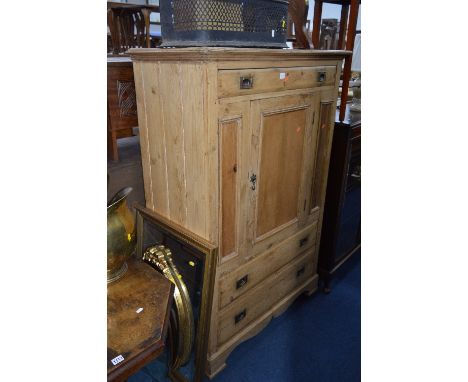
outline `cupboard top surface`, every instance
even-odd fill
[[[252,60],[278,60],[276,59],[286,60],[290,59],[295,60],[299,59],[328,60],[336,59],[341,60],[352,53],[351,51],[335,50],[311,50],[289,49],[268,49],[246,48],[202,47],[193,47],[189,48],[132,48],[127,51],[133,60],[142,60],[159,61],[163,60],[180,61],[190,61],[194,60],[213,61],[229,61]]]

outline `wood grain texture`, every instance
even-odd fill
[[[330,138],[334,130],[321,116],[321,104],[330,104],[329,111],[335,107],[341,61],[348,53],[310,51],[207,48],[132,50],[135,67],[141,71],[140,102],[146,110],[138,116],[147,128],[146,133],[141,135],[146,172],[145,181],[150,180],[148,206],[174,223],[220,246],[220,251],[214,283],[207,366],[208,375],[212,375],[222,368],[229,353],[235,346],[263,328],[273,315],[285,309],[299,293],[315,291],[317,278],[315,248],[320,238],[325,179],[328,166]],[[251,92],[239,92],[239,75],[254,71],[261,86]],[[309,254],[305,265],[305,281],[295,283],[289,273],[305,254]],[[268,75],[278,76],[285,69],[293,73],[288,79],[292,85],[270,86]],[[325,68],[332,74],[322,87],[307,76]],[[238,315],[239,301],[250,304],[245,317],[234,324],[232,314]],[[320,121],[326,125],[323,139],[319,140]],[[249,280],[238,288],[238,281],[246,274]],[[254,173],[257,177],[255,190],[250,179]],[[318,190],[312,203],[313,187]],[[315,171],[318,165],[322,173]]]
[[[195,60],[216,62],[221,61],[264,61],[287,60],[342,60],[344,57],[352,55],[352,51],[324,50],[284,49],[267,49],[245,48],[209,47],[192,47],[188,48],[166,49],[151,48],[153,49],[140,48],[138,49],[131,48],[127,52],[133,60],[166,61],[172,61],[176,62],[183,61],[191,61]]]
[[[181,99],[180,109],[182,116],[183,141],[183,146],[185,173],[185,201],[186,217],[185,226],[195,233],[207,238],[208,234],[208,219],[207,208],[209,196],[207,180],[207,170],[205,166],[206,159],[205,159],[208,143],[204,144],[200,144],[200,138],[206,136],[204,115],[205,113],[205,102],[203,97],[197,96],[193,93],[201,92],[205,93],[205,83],[204,66],[195,62],[193,65],[189,65],[179,64],[179,70],[178,85],[180,89]]]
[[[235,199],[237,220],[236,225],[236,251],[232,253],[220,258],[220,266],[227,264],[231,267],[235,267],[243,264],[246,251],[246,226],[245,224],[247,211],[246,206],[246,199],[250,195],[248,183],[244,180],[248,177],[249,168],[250,132],[250,101],[236,102],[230,104],[219,104],[218,109],[219,130],[226,123],[230,121],[236,121],[238,125],[237,163],[236,180],[236,195]],[[222,183],[222,175],[220,172],[220,192],[219,221],[222,229],[223,222],[222,217],[223,201],[222,196],[223,192]],[[220,143],[220,161],[223,155],[221,141]],[[220,243],[223,243],[222,230],[220,230]],[[221,130],[218,133],[221,138]],[[232,144],[229,141],[228,145]]]
[[[234,335],[260,316],[282,298],[312,275],[316,266],[316,259],[312,257],[311,253],[306,253],[278,271],[271,274],[269,278],[246,293],[220,311],[218,331],[218,344],[221,345]],[[243,312],[245,312],[245,317],[236,323],[236,316]]]
[[[140,260],[132,257],[128,262],[128,270],[122,278],[107,285],[107,361],[108,381],[123,381],[151,360],[157,357],[163,349],[169,319],[169,313],[172,302],[173,287],[172,283],[161,275],[155,270]],[[111,360],[120,355],[125,359],[120,363],[114,366]],[[144,309],[137,313],[138,308]]]
[[[263,115],[263,121],[261,137],[261,155],[259,169],[258,202],[258,209],[256,233],[258,237],[292,220],[297,217],[297,208],[303,160],[303,148],[306,119],[306,109],[295,110]]]
[[[167,184],[167,161],[166,156],[165,133],[163,126],[163,109],[160,101],[159,64],[140,63],[145,110],[145,114],[141,119],[139,113],[139,119],[145,126],[144,132],[140,136],[140,145],[146,149],[149,155],[141,158],[144,172],[150,183],[149,194],[145,194],[147,206],[165,217],[169,217],[170,213],[169,206],[169,194]],[[145,178],[145,192],[147,189]]]
[[[219,186],[220,182],[219,177],[219,165],[218,108],[219,102],[217,94],[217,64],[213,62],[204,63],[204,69],[203,73],[206,86],[203,99],[204,105],[203,115],[204,121],[204,131],[203,135],[204,149],[203,154],[205,159],[204,162],[206,187],[205,191],[208,197],[206,206],[204,206],[207,217],[206,230],[205,234],[212,243],[219,244]]]
[[[237,215],[237,190],[238,152],[239,119],[230,121],[220,123],[220,141],[221,163],[221,222],[221,256],[224,257],[231,254],[236,251]]]
[[[329,129],[331,128],[330,122],[332,114],[332,102],[325,103],[321,103],[319,111],[319,124],[318,135],[316,141],[317,144],[316,155],[314,162],[314,179],[311,192],[311,200],[309,205],[311,210],[319,206],[319,203],[322,199],[320,194],[323,175],[323,173],[326,169],[324,163],[327,154],[328,142],[327,143]]]
[[[176,64],[160,63],[158,67],[159,91],[161,107],[162,120],[162,128],[164,129],[167,179],[166,180],[168,193],[169,207],[169,218],[182,226],[186,226],[187,214],[186,191],[186,172],[185,139],[185,124],[187,120],[185,105],[182,100],[183,95],[185,100],[181,83],[182,79],[181,64]],[[168,98],[167,94],[172,94]]]
[[[234,70],[220,70],[218,74],[218,94],[220,98],[242,95],[269,92],[307,88],[311,88],[317,86],[329,86],[334,84],[335,80],[336,66],[303,67],[290,67],[276,68],[256,69]],[[252,78],[253,84],[251,89],[240,89],[240,78],[246,78]],[[319,72],[325,73],[325,80],[319,83]]]
[[[252,258],[275,245],[296,232],[304,226],[304,203],[306,190],[305,186],[307,165],[302,159],[308,156],[309,146],[304,144],[304,137],[309,137],[311,133],[315,102],[315,97],[305,92],[301,95],[277,97],[252,102],[251,142],[250,169],[257,177],[258,187],[250,193],[247,205],[249,212],[247,221],[248,241],[246,258]],[[290,148],[281,135],[276,141],[280,147],[270,151],[273,142],[263,142],[264,138],[270,140],[274,137],[269,132],[265,133],[265,124],[270,116],[282,116],[286,120],[273,121],[273,125],[281,132],[292,128],[293,134],[299,134],[303,137],[296,142],[299,147]],[[297,115],[298,111],[302,113],[298,119],[293,118],[289,122],[289,117],[292,113]],[[291,159],[297,162],[291,165]],[[262,169],[262,160],[266,167]],[[277,172],[281,172],[281,176],[276,176]]]
[[[154,197],[152,191],[152,178],[151,173],[153,169],[150,165],[150,157],[149,132],[147,118],[146,102],[147,98],[145,95],[144,81],[144,77],[142,68],[143,64],[139,62],[134,62],[133,66],[135,82],[136,95],[140,140],[140,152],[141,150],[144,190],[146,203],[150,208],[154,209]]]
[[[142,78],[140,88],[142,93],[140,104],[144,105],[144,114],[139,117],[145,127],[141,136],[142,153],[147,157],[142,157],[145,179],[147,206],[162,215],[206,238],[210,238],[208,207],[210,195],[206,190],[209,186],[207,172],[208,161],[213,161],[214,152],[209,153],[208,143],[201,138],[208,139],[204,114],[205,104],[205,68],[199,64],[188,65],[163,63],[135,62],[135,68],[140,68]],[[171,93],[170,97],[162,96]]]
[[[258,256],[255,259],[232,271],[220,279],[219,286],[219,307],[222,308],[227,305],[265,279],[275,271],[279,269],[294,259],[300,254],[312,248],[315,244],[317,225],[316,223],[305,228],[283,242]],[[244,277],[246,281],[239,288],[238,283]]]

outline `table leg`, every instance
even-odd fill
[[[339,120],[343,122],[345,115],[347,98],[349,86],[349,82],[351,77],[351,72],[352,56],[346,56],[343,71],[343,76],[342,89],[340,109]],[[353,51],[359,7],[359,3],[358,0],[351,0],[350,14],[349,19],[349,25],[347,33],[346,44],[346,50]]]
[[[150,28],[150,15],[151,11],[150,10],[146,8],[142,8],[142,10],[141,10],[144,17],[146,33],[146,47],[149,48],[151,47]]]
[[[118,155],[117,136],[117,132],[112,130],[112,123],[110,115],[109,105],[108,104],[107,113],[107,152],[108,158],[114,161],[118,161]]]
[[[348,21],[349,9],[349,5],[343,5],[341,11],[340,25],[339,36],[338,42],[337,49],[341,50],[345,48],[345,42],[347,26]]]
[[[312,39],[313,49],[319,49],[320,31],[321,20],[322,14],[322,0],[317,0],[315,1],[314,10],[313,22]]]

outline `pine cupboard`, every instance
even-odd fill
[[[343,58],[349,53],[341,51],[213,48],[183,48],[179,49],[131,49],[136,87],[145,191],[147,207],[219,246],[219,254],[214,289],[206,372],[211,378],[226,366],[226,359],[235,346],[259,332],[271,319],[283,312],[300,293],[313,293],[317,287],[317,249],[319,245],[337,94]]]

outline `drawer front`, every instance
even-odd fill
[[[221,311],[219,315],[218,338],[218,345],[221,345],[264,313],[294,289],[303,283],[316,273],[316,258],[312,250],[300,257],[273,274],[262,284],[248,293],[244,295]]]
[[[218,70],[218,96],[219,98],[269,92],[307,88],[319,86],[332,86],[335,84],[336,66],[319,66],[315,67],[299,67],[237,70]]]
[[[298,232],[298,233],[262,254],[246,264],[231,272],[220,280],[219,307],[223,308],[240,296],[245,293],[264,280],[273,273],[294,259],[301,253],[315,246],[317,227],[316,221],[315,223]]]

